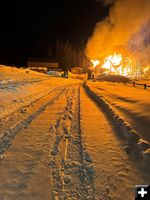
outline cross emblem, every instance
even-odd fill
[[[136,190],[135,191],[135,200],[150,200],[150,185],[135,185]]]
[[[142,197],[146,196],[144,195],[147,194],[147,191],[144,190],[144,188],[141,188],[141,191],[138,191],[138,194],[142,195],[140,196]]]

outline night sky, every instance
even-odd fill
[[[81,45],[81,40],[85,43],[91,35],[96,23],[101,20],[108,15],[109,8],[104,6],[101,1],[91,0],[54,0],[44,1],[34,3],[30,0],[31,1],[20,1],[20,3],[15,4],[14,1],[9,2],[5,1],[5,5],[1,5],[0,20],[0,64],[8,64],[25,65],[27,57],[45,56],[44,55],[48,47],[54,47],[57,40],[64,41],[69,40],[74,47],[75,48]]]

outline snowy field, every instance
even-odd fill
[[[67,79],[55,78],[48,75],[29,70],[30,69],[21,69],[4,66],[0,66],[0,119],[5,116],[24,106],[26,106],[37,99],[48,93],[56,87],[60,86],[63,84],[68,84],[68,83]]]
[[[130,200],[134,199],[135,191],[134,185],[150,184],[150,173],[149,169],[150,161],[150,137],[149,133],[150,115],[150,103],[149,101],[150,89],[146,90],[140,87],[132,87],[131,85],[103,82],[81,81],[82,77],[65,79],[50,76],[36,72],[2,66],[0,70],[0,175],[1,179],[0,184],[0,200],[89,200]]]
[[[114,83],[104,82],[90,82],[90,80],[87,84],[97,95],[104,98],[118,114],[122,116],[125,120],[126,121],[132,125],[132,126],[138,133],[142,138],[148,140],[150,143],[150,136],[149,132],[150,122],[150,88],[149,88],[145,90],[144,91],[143,86],[139,86],[133,87],[132,85],[126,84],[128,85]],[[140,81],[143,83],[143,80]],[[147,83],[149,82],[147,79]]]

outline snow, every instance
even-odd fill
[[[134,128],[143,139],[150,141],[149,127],[150,121],[150,100],[149,102],[150,96],[150,89],[145,90],[139,86],[135,87],[133,87],[130,85],[119,84],[115,83],[103,82],[94,82],[88,81],[87,84],[91,89],[93,91],[100,97],[101,97],[106,100],[109,104],[116,112],[120,116]]]
[[[9,114],[24,106],[26,106],[37,99],[38,99],[44,95],[48,94],[51,90],[63,84],[67,84],[70,82],[66,79],[59,78],[53,77],[51,77],[45,74],[43,74],[27,69],[23,69],[13,68],[5,66],[0,66],[0,115],[0,119]],[[28,71],[28,73],[25,72]]]
[[[109,123],[106,116],[100,111],[100,107],[94,104],[83,90],[81,93],[81,129],[85,138],[86,147],[92,158],[92,164],[94,168],[94,183],[95,199],[115,200],[134,199],[134,187],[137,183],[144,184],[149,183],[150,177],[147,173],[140,169],[140,162],[137,166],[137,160],[133,159],[130,154],[126,154],[124,150],[125,141],[124,138],[120,137],[120,132],[118,133],[114,128],[111,123]],[[146,176],[146,178],[142,177]]]
[[[86,81],[83,85],[84,76],[74,75],[68,79],[58,77],[54,77],[36,72],[25,69],[12,68],[5,66],[0,66],[0,73],[0,175],[1,179],[0,184],[0,199],[15,200],[40,200],[67,199],[80,200],[84,199],[91,200],[115,200],[134,199],[134,185],[140,184],[149,184],[150,180],[149,166],[150,162],[150,137],[149,132],[150,108],[149,101],[150,89],[145,90],[140,86],[132,87],[132,85],[127,85],[115,83]]]

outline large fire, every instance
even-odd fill
[[[114,74],[127,76],[130,71],[130,68],[128,67],[124,67],[123,64],[123,58],[121,54],[118,54],[114,53],[114,54],[109,56],[105,58],[104,63],[101,67],[106,69],[106,73],[109,73]]]
[[[115,67],[120,65],[122,60],[122,56],[123,55],[114,53],[114,55],[111,55],[106,58],[105,57],[104,64],[102,66],[103,68],[112,70],[113,68],[113,72],[114,71],[113,67],[114,69]]]
[[[141,77],[142,73],[146,73],[144,72],[148,71],[149,67],[142,71],[140,63],[136,61],[136,62],[126,57],[124,57],[120,54],[113,53],[115,54],[110,55],[105,58],[103,63],[100,68],[104,70],[102,71],[106,74],[119,75],[128,76],[137,77]],[[100,61],[98,60],[91,60],[94,66],[94,67],[100,64]]]

